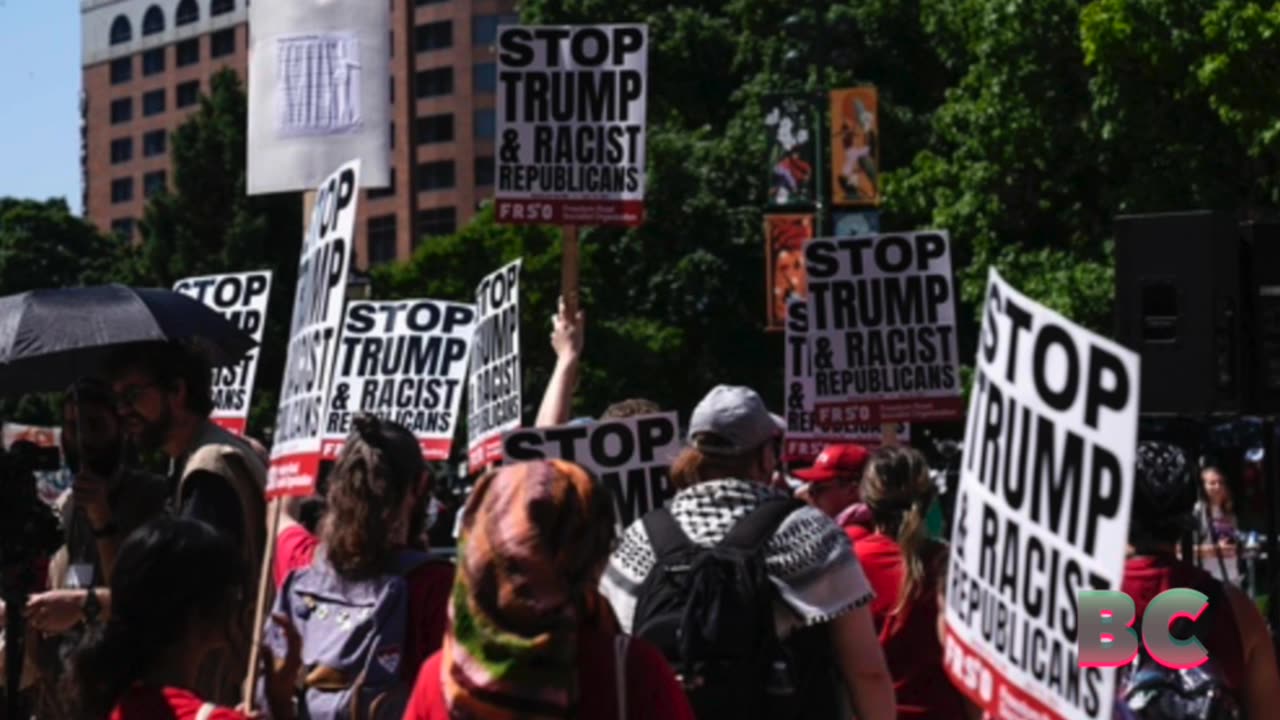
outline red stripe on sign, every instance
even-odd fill
[[[449,459],[451,448],[451,440],[445,439],[419,439],[422,450],[423,457],[427,462],[438,461],[445,461]]]
[[[304,497],[314,495],[315,485],[320,463],[320,453],[301,453],[273,458],[269,467],[266,494],[268,500],[289,496]]]
[[[820,402],[815,404],[815,425],[820,431],[852,424],[860,425],[905,422],[918,422],[963,420],[965,411],[963,397],[943,397],[942,398],[853,400],[836,402]]]
[[[528,199],[495,199],[495,217],[500,224],[532,224],[598,226],[604,225],[623,226],[637,226],[643,223],[645,215],[643,200],[543,199],[532,198]]]
[[[211,421],[216,425],[229,432],[238,436],[244,436],[247,429],[247,418],[228,418],[211,418]]]
[[[501,436],[494,436],[479,442],[470,448],[468,459],[470,472],[474,474],[482,471],[492,464],[499,463],[502,459],[502,445]]]
[[[953,684],[973,702],[997,720],[1060,720],[1064,717],[1022,690],[1018,685],[996,670],[994,666],[960,639],[951,629],[947,628],[944,641],[944,667]]]

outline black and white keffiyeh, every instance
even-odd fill
[[[848,537],[832,520],[813,507],[806,506],[793,512],[781,523],[765,549],[765,565],[781,601],[775,612],[780,637],[797,628],[820,624],[870,602],[875,597],[853,552]],[[681,528],[693,543],[709,547],[721,541],[735,523],[769,498],[786,497],[778,491],[758,483],[732,479],[703,482],[679,492],[670,502],[669,508]],[[631,631],[639,587],[657,562],[643,523],[638,521],[627,530],[610,560],[601,582],[601,593],[609,600],[624,631]]]

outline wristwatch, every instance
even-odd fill
[[[101,605],[94,588],[89,588],[86,593],[82,611],[84,618],[85,624],[93,624],[97,622],[101,609]]]

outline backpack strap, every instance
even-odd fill
[[[736,522],[722,540],[720,545],[748,552],[757,552],[771,539],[778,526],[793,512],[803,506],[802,502],[791,498],[780,497],[768,499]]]
[[[395,566],[395,573],[402,577],[406,577],[415,570],[433,560],[433,557],[428,553],[417,550],[406,549],[400,551],[397,555]]]
[[[627,685],[628,681],[627,662],[630,646],[630,636],[619,632],[615,637],[615,685],[618,704],[617,713],[617,720],[628,720],[628,704]]]
[[[693,547],[693,543],[679,525],[667,507],[661,507],[645,515],[642,520],[647,535],[656,558],[661,559]]]

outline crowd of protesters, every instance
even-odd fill
[[[316,499],[265,504],[266,449],[210,423],[210,372],[195,349],[172,343],[122,350],[102,368],[102,380],[78,382],[65,396],[63,438],[76,481],[59,509],[66,542],[48,562],[47,580],[21,609],[30,632],[27,650],[33,713],[42,718],[179,719],[390,717],[420,720],[483,718],[977,718],[980,714],[950,682],[943,668],[941,620],[948,548],[927,530],[937,491],[924,456],[911,448],[835,444],[799,469],[783,461],[783,423],[749,387],[718,385],[690,410],[686,447],[670,468],[675,496],[618,534],[609,493],[578,465],[553,459],[484,471],[460,508],[434,482],[413,434],[395,423],[361,415]],[[1139,615],[1162,589],[1189,585],[1227,602],[1211,606],[1212,631],[1203,636],[1226,687],[1251,718],[1280,706],[1280,680],[1266,624],[1248,597],[1178,555],[1177,539],[1199,524],[1212,540],[1200,552],[1228,549],[1235,541],[1233,508],[1216,467],[1197,470],[1175,447],[1141,446],[1124,590],[1134,596]],[[558,360],[537,417],[540,425],[566,424],[579,367],[584,317],[554,317],[552,343]],[[275,590],[259,653],[253,653],[255,597],[264,562]],[[657,412],[655,404],[634,398],[606,409],[605,418]],[[461,515],[453,559],[431,552],[432,540],[452,533],[452,511]],[[161,453],[170,460],[168,478],[142,471],[138,453]],[[245,684],[252,654],[261,661],[256,685]]]

